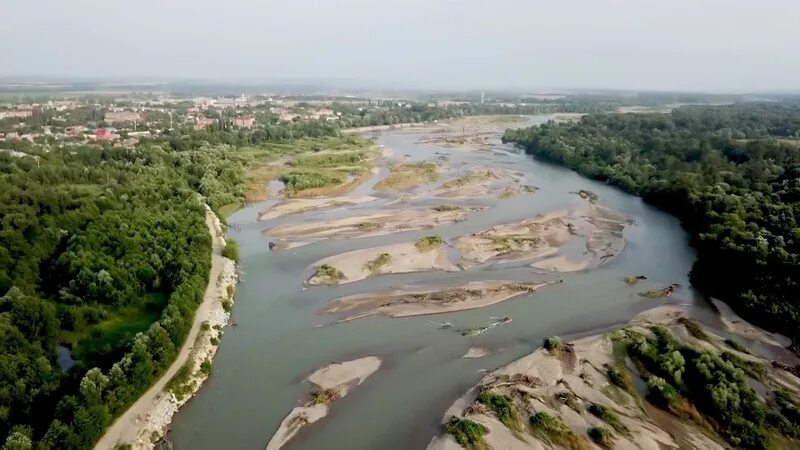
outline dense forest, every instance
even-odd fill
[[[338,133],[323,123],[276,125],[274,134],[220,130],[193,134],[178,131],[148,141],[134,151],[94,145],[50,150],[25,142],[13,145],[25,155],[0,152],[0,422],[0,442],[10,449],[82,449],[91,447],[117,415],[124,411],[171,363],[184,340],[206,287],[210,263],[211,241],[204,219],[206,213],[199,197],[216,210],[223,204],[244,202],[244,164],[257,154],[286,151],[300,138],[311,139]],[[58,348],[70,355],[66,362],[59,355]]]
[[[536,157],[555,162],[643,197],[647,201],[678,216],[689,233],[699,256],[691,272],[692,282],[705,293],[728,302],[748,320],[790,336],[796,345],[800,339],[800,146],[800,103],[744,103],[726,106],[685,106],[666,114],[606,114],[585,116],[578,124],[550,124],[539,127],[507,131],[503,141],[516,143]]]

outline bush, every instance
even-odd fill
[[[570,408],[579,413],[581,412],[581,408],[577,401],[576,395],[571,391],[566,391],[555,394],[555,398],[565,404]]]
[[[452,416],[448,421],[443,424],[442,428],[444,432],[452,435],[457,442],[463,447],[469,449],[474,449],[478,450],[486,448],[483,437],[488,431],[483,425],[468,419]]]
[[[565,348],[565,344],[563,342],[559,337],[555,336],[551,336],[544,339],[543,343],[543,347],[552,354],[556,354],[560,352]]]
[[[483,391],[479,395],[477,399],[478,402],[483,404],[490,408],[501,422],[509,428],[517,430],[520,428],[519,417],[514,404],[511,398],[507,396],[493,393],[487,391]]]
[[[212,367],[212,363],[210,359],[206,359],[200,364],[199,371],[201,374],[208,375],[211,373]]]
[[[696,338],[699,339],[709,341],[708,335],[704,332],[702,328],[698,323],[691,320],[687,318],[682,318],[681,321],[689,333]]]
[[[416,248],[421,252],[428,252],[437,248],[441,246],[443,242],[442,238],[438,236],[427,236],[416,241],[415,244]]]
[[[589,428],[588,433],[589,437],[597,444],[602,447],[608,448],[612,448],[614,441],[612,431],[604,427],[594,427],[590,429]]]
[[[536,435],[545,441],[572,450],[581,450],[589,448],[588,442],[586,442],[569,428],[558,418],[552,416],[545,412],[539,412],[530,417],[530,423]]]
[[[667,408],[678,396],[678,394],[674,387],[661,377],[653,376],[647,380],[648,392],[648,398],[651,402],[660,407]]]
[[[344,278],[344,274],[333,266],[326,264],[322,264],[318,269],[315,275],[317,277],[324,278],[336,282]]]
[[[222,256],[229,259],[233,260],[235,262],[239,262],[239,251],[238,244],[234,239],[229,239],[226,244],[222,252]]]
[[[364,268],[372,273],[379,271],[379,269],[390,262],[392,258],[389,253],[383,253],[374,259],[368,262],[364,266]]]
[[[589,412],[608,424],[615,430],[620,433],[626,433],[627,429],[621,422],[616,414],[608,408],[599,404],[593,403],[588,408]]]
[[[733,349],[740,352],[749,354],[750,353],[748,349],[742,345],[735,341],[731,339],[725,339],[725,344],[726,344]]]

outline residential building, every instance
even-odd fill
[[[110,111],[105,114],[104,121],[110,124],[117,122],[138,122],[142,120],[141,116],[138,112],[128,111]]]

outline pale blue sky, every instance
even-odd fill
[[[349,79],[375,82],[391,87],[470,88],[565,88],[570,87],[691,90],[800,90],[800,0],[403,0],[212,0],[1,0],[0,15],[0,76],[115,77],[194,78],[225,80]]]

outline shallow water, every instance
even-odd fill
[[[259,212],[275,202],[264,202],[244,209],[231,216],[231,236],[239,241],[243,274],[237,289],[233,316],[239,327],[226,329],[211,377],[198,395],[176,415],[170,435],[177,449],[263,449],[284,416],[305,397],[309,387],[302,380],[313,371],[333,361],[378,354],[385,361],[380,370],[342,400],[335,402],[330,416],[304,429],[286,448],[293,449],[422,449],[438,431],[442,414],[453,401],[482,377],[482,370],[493,369],[531,352],[548,335],[574,336],[628,321],[636,312],[664,302],[641,298],[635,293],[677,282],[680,286],[668,301],[692,304],[701,319],[709,317],[707,305],[690,289],[687,275],[695,256],[677,219],[648,206],[639,199],[555,166],[535,160],[498,141],[495,152],[476,152],[416,144],[421,134],[394,131],[375,134],[378,143],[393,149],[393,159],[435,160],[440,152],[448,156],[447,166],[463,171],[483,164],[523,172],[539,190],[534,194],[522,194],[509,200],[435,199],[395,204],[391,208],[411,207],[426,204],[455,203],[490,206],[463,222],[437,227],[435,233],[447,239],[498,224],[524,220],[549,211],[582,205],[584,201],[572,192],[587,188],[600,196],[600,203],[630,216],[634,223],[624,230],[625,248],[617,258],[593,271],[573,273],[551,273],[532,269],[524,262],[482,265],[463,272],[438,272],[382,276],[340,286],[302,289],[314,261],[337,253],[384,244],[414,240],[435,232],[424,230],[361,239],[325,240],[300,248],[270,254],[262,229],[282,223],[347,216],[355,211],[386,207],[395,197],[371,192],[372,186],[387,173],[384,169],[358,189],[356,195],[376,195],[382,199],[352,207],[288,216],[266,223],[255,220]],[[508,279],[524,281],[565,280],[534,293],[478,310],[398,319],[374,317],[334,325],[332,317],[316,314],[321,306],[334,297],[404,284],[456,283],[484,279]],[[454,331],[438,329],[438,322],[452,322],[457,329],[488,325],[493,317],[510,316],[514,321],[467,338]],[[492,355],[477,359],[461,358],[472,345],[492,349]],[[622,279],[629,274],[643,274],[649,278],[630,288]],[[542,115],[531,122],[548,120]]]

